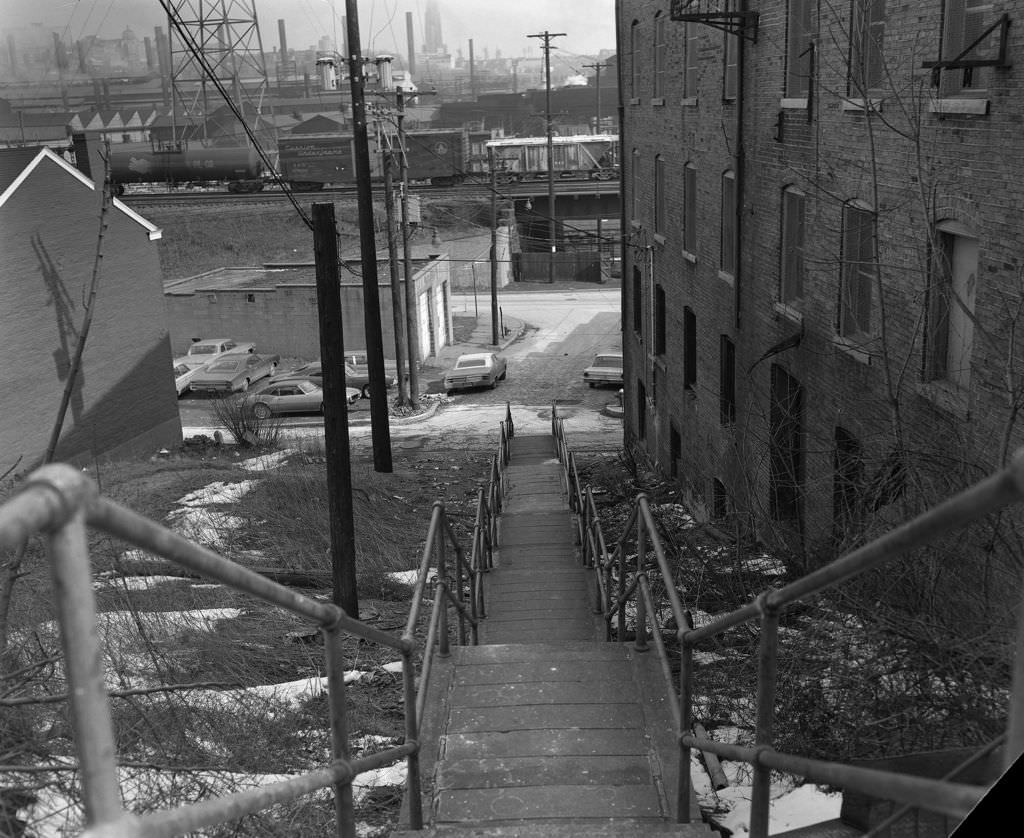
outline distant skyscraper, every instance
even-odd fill
[[[425,11],[424,32],[425,43],[424,52],[429,53],[441,53],[446,51],[444,45],[442,34],[440,10],[438,0],[428,0]]]

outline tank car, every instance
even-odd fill
[[[230,192],[255,192],[263,188],[261,159],[252,147],[206,147],[195,144],[172,145],[164,147],[154,144],[122,144],[110,146],[110,168],[112,180],[121,192],[126,184],[141,183],[159,183],[177,185],[227,182]]]

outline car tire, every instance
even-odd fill
[[[258,403],[253,406],[253,414],[259,419],[264,420],[269,419],[272,414],[271,409],[266,404]]]
[[[507,370],[506,370],[502,372],[503,373],[499,376],[499,380],[504,381],[506,378],[507,374]]]
[[[325,404],[321,403],[319,410],[320,415],[324,415],[324,405]]]
[[[370,393],[369,384],[362,386],[361,393],[361,398],[366,399],[370,399]]]
[[[450,397],[451,396],[453,395],[454,391],[452,390],[446,390],[446,395]]]
[[[493,390],[497,387],[498,378],[495,378],[490,382],[489,389]]]

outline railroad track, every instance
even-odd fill
[[[227,191],[181,190],[174,192],[131,192],[119,197],[127,204],[135,206],[179,206],[222,203],[239,204],[272,204],[287,201],[284,191],[270,189],[252,193],[231,193]],[[416,194],[442,200],[467,199],[489,199],[490,187],[486,184],[465,184],[457,186],[434,186],[425,184],[411,187]],[[590,195],[618,193],[619,181],[555,181],[555,195]],[[319,201],[352,200],[356,198],[356,186],[346,186],[320,190],[292,193],[300,203],[307,204]],[[505,199],[525,198],[547,195],[547,182],[539,180],[527,183],[501,184],[497,186],[499,197]],[[374,195],[383,199],[381,184],[374,184]]]

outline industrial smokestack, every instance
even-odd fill
[[[169,46],[163,31],[162,27],[158,26],[154,30],[154,37],[156,49],[156,54],[158,67],[161,77],[164,78],[169,75]]]
[[[76,42],[76,46],[78,61],[78,70],[83,75],[87,75],[88,71],[85,46],[83,40],[79,40]]]
[[[285,20],[283,19],[278,19],[278,25],[281,59],[282,65],[288,62],[288,49],[286,37]]]
[[[18,67],[18,60],[16,43],[14,35],[12,33],[7,35],[7,44],[10,60],[10,64],[12,72],[16,72]]]
[[[413,25],[413,16],[412,12],[406,12],[407,43],[408,57],[407,62],[410,81],[414,78],[416,72],[415,49],[415,45]]]
[[[477,96],[475,76],[474,47],[473,39],[469,39],[468,46],[470,81],[470,91],[471,97],[475,100]]]
[[[146,58],[147,70],[153,70],[156,63],[156,59],[154,53],[154,48],[152,40],[149,36],[144,36],[144,46]]]

